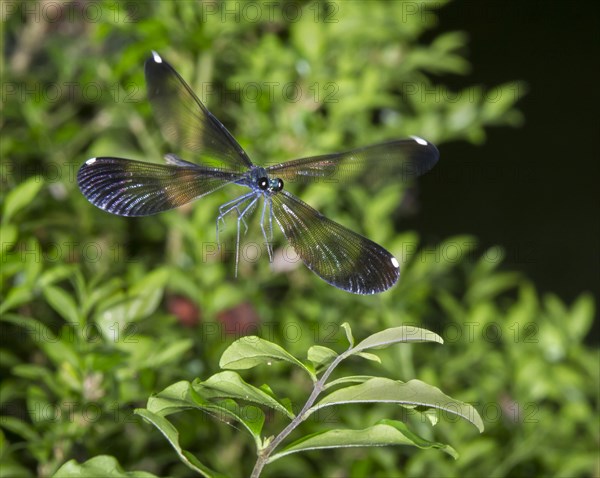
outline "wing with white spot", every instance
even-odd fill
[[[399,277],[400,272],[398,260],[381,246],[327,218],[301,200],[285,191],[282,191],[271,196],[274,216],[283,233],[307,267],[331,285],[355,294],[372,294],[382,292],[394,285]]]
[[[439,152],[435,145],[419,137],[413,137],[364,147],[345,152],[298,159],[272,166],[266,169],[271,176],[282,178],[286,182],[310,182],[314,181],[333,182],[344,182],[357,179],[366,184],[377,185],[390,181],[409,181],[429,171],[439,161]]]
[[[159,164],[136,161],[122,158],[108,157],[92,158],[82,165],[77,174],[78,185],[84,196],[94,205],[110,213],[125,216],[143,216],[150,215],[178,207],[207,194],[227,184],[240,178],[241,174],[224,170],[199,166],[182,160],[170,154],[167,158],[168,164]]]
[[[164,137],[171,142],[172,146],[183,148],[196,153],[198,162],[205,165],[244,172],[253,165],[242,148],[221,122],[206,108],[183,79],[170,64],[160,57],[157,53],[153,52],[152,56],[145,62],[145,75],[149,99],[156,119],[159,124]]]

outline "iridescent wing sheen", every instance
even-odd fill
[[[174,146],[181,147],[198,154],[198,162],[207,165],[220,167],[226,165],[227,169],[232,169],[242,172],[253,166],[248,156],[229,132],[221,123],[202,103],[174,68],[154,51],[152,55],[145,63],[145,73],[148,95],[156,119],[165,138]]]
[[[143,216],[150,215],[178,207],[207,194],[227,184],[240,178],[241,174],[218,169],[199,166],[182,160],[171,154],[167,158],[168,164],[157,164],[112,157],[91,158],[79,169],[77,177],[79,188],[87,199],[96,206],[110,213],[125,216]]]
[[[388,251],[375,243],[327,218],[301,200],[285,191],[282,191],[271,196],[273,207],[273,214],[283,233],[307,267],[331,285],[356,294],[372,294],[384,291],[396,283],[400,275],[399,263]]]
[[[423,174],[431,169],[437,162],[439,158],[439,153],[435,145],[423,139],[416,137],[405,139],[397,140],[364,147],[345,152],[298,159],[268,167],[267,172],[274,177],[280,177],[287,183],[316,181],[336,183],[346,181],[357,180],[375,186],[387,181],[407,181]]]

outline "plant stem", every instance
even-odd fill
[[[260,451],[250,478],[258,478],[272,453],[279,444],[302,422],[306,419],[305,414],[312,406],[322,391],[327,380],[333,371],[341,361],[345,359],[353,351],[351,346],[347,351],[339,355],[330,365],[319,380],[315,382],[313,390],[300,412],[295,417],[273,440],[267,447]]]

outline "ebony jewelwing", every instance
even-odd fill
[[[221,206],[217,220],[217,241],[219,221],[234,211],[237,215],[236,271],[239,258],[240,226],[262,199],[261,228],[272,261],[273,217],[287,239],[308,268],[331,285],[355,294],[372,294],[385,291],[397,282],[400,272],[400,265],[397,259],[381,246],[329,219],[286,190],[286,183],[324,178],[341,182],[359,178],[366,180],[407,181],[429,171],[439,159],[439,152],[433,144],[417,136],[368,146],[348,151],[298,159],[267,167],[256,166],[234,138],[215,116],[211,114],[172,66],[156,53],[144,63],[148,97],[163,134],[171,143],[196,154],[196,163],[189,162],[172,153],[165,155],[165,164],[155,164],[114,157],[98,157],[87,160],[78,171],[78,184],[85,197],[94,205],[110,213],[125,216],[147,216],[181,206],[229,184],[245,186],[249,191]]]

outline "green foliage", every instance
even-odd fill
[[[280,443],[313,414],[326,407],[362,403],[395,403],[411,411],[417,409],[424,414],[437,409],[465,418],[483,431],[483,424],[479,415],[471,406],[448,397],[439,390],[418,380],[404,382],[378,377],[344,377],[328,382],[330,375],[344,359],[354,356],[363,357],[363,350],[371,348],[384,348],[391,344],[429,341],[442,343],[442,338],[431,332],[414,327],[396,327],[376,333],[354,346],[352,341],[345,352],[335,357],[319,377],[300,361],[288,354],[277,345],[255,336],[243,337],[231,344],[222,354],[220,363],[222,368],[250,369],[262,364],[272,365],[272,360],[286,361],[307,372],[313,383],[313,388],[297,416],[292,412],[293,406],[285,407],[288,398],[278,398],[266,384],[259,388],[247,384],[236,372],[220,372],[203,381],[182,381],[170,386],[149,399],[147,408],[135,410],[138,414],[157,427],[169,441],[184,463],[204,477],[216,474],[180,447],[178,432],[165,416],[193,409],[199,410],[226,421],[232,419],[241,424],[253,436],[258,458],[251,476],[258,477],[264,466],[290,454],[310,450],[365,446],[410,445],[424,449],[438,448],[457,459],[457,452],[450,446],[425,440],[414,433],[401,421],[384,419],[362,430],[329,429],[301,437],[277,453],[273,453]],[[278,411],[291,421],[277,436],[261,437],[266,415],[258,406]],[[318,401],[322,392],[333,386],[337,388]],[[349,324],[345,323],[343,328],[351,334]],[[359,380],[360,385],[346,385]]]
[[[91,459],[80,465],[74,460],[67,462],[54,475],[55,478],[87,478],[93,476],[100,476],[110,478],[152,478],[156,476],[150,473],[140,471],[134,472],[125,472],[113,457],[100,455]]]
[[[340,357],[344,345],[339,323],[349,322],[355,334],[383,345],[394,338],[373,339],[379,331],[400,325],[432,329],[445,339],[445,347],[401,345],[377,351],[363,346],[358,360],[342,361],[327,393],[368,385],[374,360],[381,360],[381,375],[413,385],[424,382],[472,406],[481,415],[486,432],[478,436],[454,414],[382,403],[322,407],[301,424],[304,441],[288,445],[289,455],[266,466],[264,475],[279,476],[589,476],[598,475],[598,351],[584,344],[594,316],[595,301],[584,293],[571,305],[552,295],[541,297],[523,276],[499,269],[502,253],[496,248],[478,254],[476,239],[465,235],[450,237],[433,246],[422,246],[416,232],[399,232],[398,221],[405,211],[407,186],[345,188],[330,184],[290,185],[294,192],[326,215],[382,244],[400,260],[402,272],[398,286],[376,297],[357,297],[329,286],[288,257],[283,242],[276,244],[276,261],[270,266],[264,249],[255,260],[246,248],[237,279],[233,277],[233,246],[219,252],[214,248],[216,211],[234,192],[215,192],[190,207],[143,219],[114,217],[91,206],[76,188],[75,172],[87,158],[105,154],[159,162],[166,152],[186,154],[163,142],[146,102],[142,66],[152,48],[168,59],[260,165],[417,134],[438,144],[459,139],[482,142],[487,126],[519,125],[522,117],[514,105],[525,90],[520,82],[485,87],[468,85],[454,92],[440,83],[442,76],[468,74],[469,64],[462,52],[468,40],[462,32],[448,32],[425,42],[422,35],[437,23],[436,10],[442,2],[274,2],[272,18],[264,7],[259,19],[241,2],[106,2],[3,2],[0,234],[0,297],[1,357],[0,476],[90,476],[98,467],[129,475],[189,476],[189,467],[224,470],[237,477],[252,468],[262,428],[281,430],[325,370]],[[145,405],[159,407],[161,397],[178,383],[194,406],[238,424],[254,438],[209,418],[204,422],[182,418],[184,414],[144,416],[180,447],[175,452],[132,411]],[[461,459],[410,447],[321,449],[334,441],[350,443],[409,440],[426,448],[449,442]],[[213,398],[236,391],[254,394],[255,419],[243,421],[232,398]],[[234,341],[248,334],[263,338],[258,355],[223,354]],[[258,224],[252,219],[245,244],[261,244]],[[194,378],[219,375],[226,383],[196,382]],[[236,227],[227,224],[220,237],[232,240]],[[178,410],[184,395],[163,397]],[[222,407],[208,411],[217,399]]]

